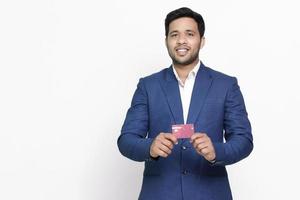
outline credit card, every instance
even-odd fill
[[[174,134],[175,135],[177,139],[182,138],[190,138],[194,133],[194,125],[192,124],[174,124],[176,125],[172,125],[172,134]]]

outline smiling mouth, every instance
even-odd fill
[[[177,48],[175,49],[177,53],[181,56],[182,56],[186,55],[189,50],[188,48]]]
[[[187,49],[177,49],[176,51],[181,52],[185,52],[189,50]]]

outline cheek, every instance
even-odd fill
[[[177,39],[175,38],[169,38],[165,41],[167,41],[167,45],[169,46],[173,46],[176,45],[177,41]]]
[[[196,39],[188,41],[190,42],[191,46],[194,46],[192,47],[196,49],[200,48],[201,44],[200,40]]]
[[[172,49],[174,46],[173,42],[172,41],[168,41],[166,45],[168,49]]]
[[[167,47],[168,52],[172,54],[176,53],[174,51],[174,46],[172,44],[168,44]]]
[[[193,46],[194,51],[196,52],[200,50],[201,48],[201,44],[199,43],[194,43]]]

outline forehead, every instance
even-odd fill
[[[191,30],[197,32],[198,32],[198,27],[197,23],[193,18],[187,17],[184,17],[173,20],[169,25],[169,33],[173,31],[182,31]]]

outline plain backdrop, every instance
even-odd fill
[[[228,0],[224,1],[176,1],[172,0],[160,1],[130,1],[112,0],[108,1],[84,0],[0,0],[0,200],[130,200],[137,199],[140,190],[143,170],[143,163],[134,162],[124,157],[119,153],[116,142],[134,91],[139,78],[149,75],[169,66],[171,62],[164,44],[164,20],[167,13],[182,6],[187,6],[202,14],[206,23],[206,45],[200,53],[201,60],[209,67],[238,78],[253,128],[254,150],[248,158],[236,164],[227,167],[234,198],[238,200],[285,199],[300,199],[299,191],[300,167],[299,156],[300,138],[299,125],[300,103],[299,84],[300,50],[299,5],[298,1],[255,0],[249,1]]]

